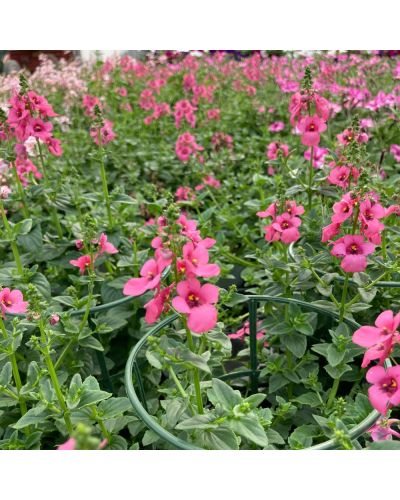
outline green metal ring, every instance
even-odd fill
[[[378,281],[374,286],[378,287],[387,288],[400,288],[400,282],[392,281]],[[296,257],[297,257],[294,251],[294,241],[288,245],[288,253],[293,262],[297,262]],[[342,276],[338,276],[334,279],[337,281],[342,283],[346,280]],[[361,286],[353,280],[349,278],[348,283],[358,287]],[[314,270],[319,274],[323,276],[324,272],[318,269]]]
[[[131,350],[125,369],[125,386],[127,395],[138,417],[145,423],[148,428],[152,430],[161,438],[178,449],[191,450],[202,450],[202,449],[177,437],[162,427],[148,412],[144,407],[137,394],[133,382],[132,371],[138,372],[137,357],[147,341],[148,337],[155,335],[167,326],[179,318],[179,314],[176,313],[166,318],[148,331]],[[272,302],[297,305],[322,314],[330,316],[335,319],[339,320],[339,315],[333,311],[326,310],[314,304],[295,299],[283,297],[274,297],[266,295],[250,295],[246,297],[248,301],[255,302]],[[374,409],[364,420],[350,429],[349,433],[351,440],[355,440],[368,430],[380,417],[380,413]],[[335,438],[307,448],[311,450],[325,450],[336,449],[337,445]],[[254,370],[243,370],[222,376],[221,379],[231,379],[254,374]],[[360,328],[359,323],[347,318],[343,318],[345,323],[354,328]],[[142,387],[142,397],[145,398],[144,391]]]

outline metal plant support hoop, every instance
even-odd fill
[[[125,369],[125,383],[127,395],[138,417],[163,440],[178,449],[189,450],[199,450],[203,449],[196,446],[177,437],[162,427],[148,412],[143,382],[138,363],[138,356],[150,336],[154,336],[181,316],[176,313],[169,316],[148,331],[131,350]],[[258,375],[259,377],[257,350],[257,312],[258,304],[270,302],[295,305],[339,320],[339,315],[335,312],[324,309],[314,304],[291,298],[262,295],[246,295],[249,309],[250,343],[250,369],[226,374],[219,378],[226,380],[247,376],[250,378],[250,385],[252,392],[258,392]],[[380,418],[380,413],[374,409],[364,420],[350,429],[349,436],[351,440],[355,441]],[[337,448],[336,439],[332,439],[306,449],[315,450],[328,450]],[[349,318],[344,318],[344,322],[352,328],[360,328],[359,324]],[[133,382],[134,373],[138,387],[136,392]]]
[[[392,281],[377,281],[374,286],[384,288],[400,288],[400,282]],[[290,243],[288,249],[288,254],[292,261],[297,263],[297,256],[294,250],[294,243]],[[336,276],[335,280],[342,283],[346,280],[341,276]],[[360,285],[351,279],[349,279],[348,282],[350,284],[358,287]],[[324,274],[320,269],[314,269],[319,274]]]

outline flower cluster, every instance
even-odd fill
[[[93,269],[94,263],[96,259],[105,253],[110,254],[114,254],[119,252],[116,247],[108,241],[106,234],[102,233],[98,239],[93,239],[90,243],[96,247],[95,249],[96,251],[82,255],[77,259],[73,259],[69,261],[70,264],[79,268],[79,272],[83,275],[87,269],[88,270]],[[75,243],[77,250],[85,250],[85,245],[82,240],[77,240]]]
[[[282,210],[278,211],[281,207],[279,202],[274,202],[264,211],[257,212],[257,216],[262,218],[271,217],[272,221],[270,224],[264,227],[265,233],[265,239],[270,242],[279,240],[286,244],[288,244],[296,241],[300,238],[300,234],[298,228],[301,224],[301,220],[298,216],[304,213],[304,206],[297,206],[295,201],[287,200],[282,205]]]
[[[197,151],[202,151],[204,148],[196,143],[195,137],[188,132],[186,132],[179,136],[176,142],[175,149],[176,154],[179,160],[185,163],[189,161],[190,157],[196,155]]]
[[[57,116],[52,107],[44,97],[31,90],[24,93],[22,89],[20,93],[15,92],[9,101],[9,110],[7,120],[8,127],[11,133],[20,143],[24,143],[29,137],[33,137],[37,140],[46,145],[50,153],[56,156],[60,156],[62,152],[60,140],[52,136],[53,126],[51,122],[45,119]]]
[[[157,222],[158,234],[153,240],[151,245],[154,250],[154,257],[145,262],[140,271],[140,277],[131,279],[125,284],[123,292],[125,295],[138,296],[150,290],[156,291],[153,297],[145,306],[146,312],[145,319],[148,324],[156,321],[162,313],[169,310],[171,306],[177,311],[187,316],[188,326],[193,332],[203,333],[213,328],[217,321],[217,311],[214,304],[218,301],[219,288],[209,283],[202,285],[197,278],[205,278],[216,277],[221,273],[218,264],[209,263],[209,249],[217,242],[211,238],[202,238],[198,229],[196,221],[188,219],[182,213],[173,225],[169,226],[165,217],[160,217]],[[173,270],[174,280],[170,285],[162,287],[163,272],[169,265]]]
[[[352,191],[344,194],[341,200],[333,205],[333,214],[330,224],[322,229],[322,242],[330,241],[343,230],[342,225],[347,221],[351,221],[351,234],[347,234],[334,241],[331,254],[342,259],[341,264],[342,269],[346,272],[356,272],[365,271],[367,264],[367,256],[375,251],[375,246],[381,244],[381,234],[385,227],[381,220],[397,210],[395,205],[386,209],[379,203],[379,196],[373,192],[366,193],[365,195],[358,195]]]

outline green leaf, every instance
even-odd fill
[[[4,386],[5,387],[9,385],[11,381],[12,375],[12,367],[11,362],[7,362],[3,367],[0,373],[0,386]]]
[[[304,354],[307,348],[307,340],[305,336],[301,334],[295,334],[283,335],[281,336],[281,340],[284,346],[298,358],[301,358]]]
[[[190,349],[181,349],[178,355],[179,359],[183,361],[187,366],[197,368],[207,373],[211,373],[210,369],[207,363],[210,353],[206,352],[201,355],[194,354]]]
[[[79,345],[83,347],[93,349],[99,351],[104,351],[104,349],[100,341],[97,339],[92,335],[89,336],[79,340]]]
[[[147,350],[145,355],[150,365],[159,370],[161,370],[163,366],[162,362],[160,360],[160,356],[159,354],[149,350]]]
[[[358,293],[359,293],[364,302],[369,303],[375,298],[377,292],[377,288],[375,288],[375,287],[368,290],[364,289],[366,288],[359,287],[358,289]]]
[[[32,227],[33,222],[32,219],[25,219],[13,225],[12,230],[12,231],[15,236],[20,235],[25,235],[29,233]]]
[[[255,408],[258,406],[265,400],[266,396],[265,394],[254,394],[244,399],[243,403],[247,403],[252,407],[250,408]]]
[[[232,430],[228,429],[216,429],[214,430],[209,430],[202,432],[200,436],[201,441],[201,446],[207,449],[218,450],[239,450],[239,444],[238,439]]]
[[[106,447],[107,450],[127,450],[127,442],[122,436],[118,435],[112,435]]]
[[[81,409],[87,406],[92,405],[109,398],[113,395],[112,394],[104,391],[98,390],[84,390],[79,401],[78,405],[76,407],[77,409]]]
[[[330,344],[327,350],[327,360],[329,364],[333,367],[335,367],[340,364],[343,360],[345,356],[346,352],[346,350],[340,351],[334,344]]]
[[[321,403],[320,399],[318,398],[317,394],[316,394],[312,392],[308,392],[303,394],[295,398],[294,401],[300,403],[300,404],[309,406],[314,407],[318,407]]]
[[[281,435],[276,431],[273,429],[270,428],[266,430],[266,434],[269,442],[269,444],[276,444],[280,445],[285,444],[285,442]]]
[[[245,416],[238,419],[233,420],[229,420],[229,425],[232,430],[247,440],[256,444],[262,447],[268,446],[268,439],[265,431],[257,419]]]
[[[269,393],[273,393],[275,392],[289,383],[289,381],[279,373],[273,373],[269,379]]]
[[[28,426],[32,425],[36,425],[45,421],[48,417],[52,415],[52,412],[43,405],[39,404],[38,406],[32,408],[25,413],[16,423],[11,426],[16,429],[21,429]]]
[[[142,439],[142,442],[143,446],[148,446],[158,441],[160,438],[154,431],[150,430],[146,430]]]
[[[206,414],[196,415],[179,423],[175,429],[182,430],[205,429],[216,428],[217,424],[212,423],[215,419],[214,415],[210,413]]]
[[[317,426],[313,425],[303,425],[296,428],[294,432],[290,435],[288,440],[290,445],[292,449],[303,449],[308,447],[312,445],[313,437],[318,434],[318,430]]]
[[[37,224],[28,234],[24,235],[20,235],[18,238],[18,242],[28,253],[35,254],[41,252],[43,248],[43,240],[41,228],[40,224]]]
[[[125,412],[132,409],[132,406],[128,398],[124,397],[119,397],[115,398],[111,398],[105,401],[102,401],[98,406],[98,411],[100,415],[103,419],[109,419],[114,418],[121,415]]]
[[[345,364],[338,364],[340,365],[334,367],[330,365],[327,365],[324,367],[328,374],[334,379],[340,379],[345,372],[351,371],[351,367],[349,365]]]
[[[218,379],[212,379],[212,389],[208,390],[207,393],[211,402],[215,405],[218,403],[226,410],[232,410],[234,407],[242,402],[242,398],[240,392],[232,389],[229,385],[222,381]]]

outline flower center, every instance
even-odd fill
[[[284,230],[285,229],[289,228],[289,226],[290,226],[288,222],[287,223],[286,221],[282,223],[281,226]]]
[[[192,293],[191,292],[188,296],[188,300],[190,304],[192,307],[200,305],[199,304],[199,297],[198,297]]]
[[[358,253],[358,251],[359,249],[357,244],[353,243],[350,247],[350,252],[353,254]]]
[[[310,124],[309,127],[309,131],[315,131],[316,127],[315,128],[315,124]]]
[[[389,383],[383,383],[382,385],[382,389],[384,389],[384,391],[391,394],[395,392],[397,392],[396,391],[398,387],[397,381],[395,379],[391,379]]]

